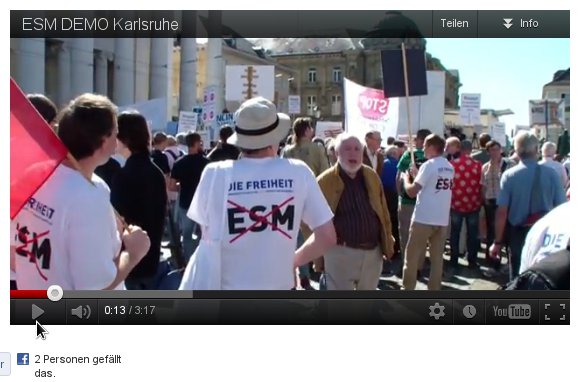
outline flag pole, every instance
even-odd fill
[[[409,137],[409,146],[411,158],[411,164],[415,164],[415,158],[413,149],[413,145],[411,121],[410,103],[408,73],[408,72],[405,43],[403,41],[401,45],[402,53],[402,59],[404,70],[404,78],[406,98],[407,120],[408,133]]]

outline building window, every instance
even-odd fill
[[[341,101],[342,103],[342,99],[341,95],[334,95],[332,96],[331,113],[333,115],[340,115],[341,113],[342,106]]]
[[[317,106],[316,96],[307,96],[307,114],[309,115],[313,115]]]
[[[338,83],[342,82],[342,72],[340,67],[335,67],[333,70],[333,81],[334,83]]]
[[[308,72],[308,82],[310,83],[314,83],[316,82],[317,72],[315,68],[310,68]]]

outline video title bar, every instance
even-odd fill
[[[322,10],[316,11],[205,11],[65,11],[11,10],[11,38],[176,38],[334,38],[390,38],[394,39],[417,38],[519,38],[570,38],[570,12],[566,10],[540,11],[522,10],[480,11],[472,10],[432,11],[353,11]]]

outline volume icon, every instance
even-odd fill
[[[80,319],[89,319],[91,315],[91,309],[89,305],[81,305],[77,307],[72,309],[71,310],[71,315],[76,317]]]

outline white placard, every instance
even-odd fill
[[[474,125],[481,125],[480,114],[481,94],[461,94],[460,119],[463,125],[471,126]]]
[[[342,122],[336,121],[317,121],[315,131],[315,136],[320,138],[324,140],[324,139],[329,138],[334,138],[345,130],[343,130]]]
[[[423,96],[418,96],[410,97],[411,122],[412,132],[414,136],[419,129],[429,129],[432,133],[443,136],[444,132],[444,117],[445,109],[444,105],[445,89],[445,76],[444,72],[438,71],[427,71],[428,94]],[[408,134],[407,119],[407,102],[406,98],[399,98],[399,122],[397,135],[404,134]]]
[[[205,150],[210,148],[210,142],[211,138],[209,132],[209,130],[202,130],[200,131],[196,131],[196,133],[200,135],[203,143],[203,149],[205,149]]]
[[[503,122],[496,122],[491,124],[491,133],[490,133],[492,140],[496,141],[504,148],[506,147],[507,143],[506,132],[505,123]]]
[[[290,95],[288,98],[288,113],[291,114],[300,114],[301,112],[301,97],[298,95]]]
[[[530,121],[530,125],[543,124],[545,125],[546,121],[546,113],[545,108],[546,104],[545,101],[539,100],[529,100]]]
[[[354,134],[364,140],[367,133],[372,130],[379,131],[383,140],[396,135],[398,127],[399,111],[399,100],[384,98],[384,91],[359,85],[345,78],[344,81],[344,97],[346,114],[345,117],[345,130],[349,133]]]
[[[202,120],[205,123],[211,122],[215,120],[217,112],[216,110],[217,100],[216,98],[217,94],[217,90],[215,86],[209,86],[204,89],[203,100]]]
[[[546,125],[546,115],[547,117],[547,124],[557,124],[561,123],[560,116],[561,118],[561,112],[559,112],[559,108],[562,100],[529,100],[530,122],[530,126],[537,125]],[[546,111],[546,105],[547,107],[547,114]]]
[[[192,131],[194,131],[197,129],[198,115],[197,113],[188,111],[180,111],[179,115],[179,119],[177,133]]]
[[[165,98],[159,98],[128,105],[118,107],[118,113],[125,111],[137,110],[146,119],[151,131],[156,132],[161,131],[165,131],[169,118],[167,118],[167,102]]]
[[[226,67],[226,101],[237,101],[241,102],[254,97],[261,96],[269,100],[274,101],[275,89],[275,73],[274,66],[230,65]]]

